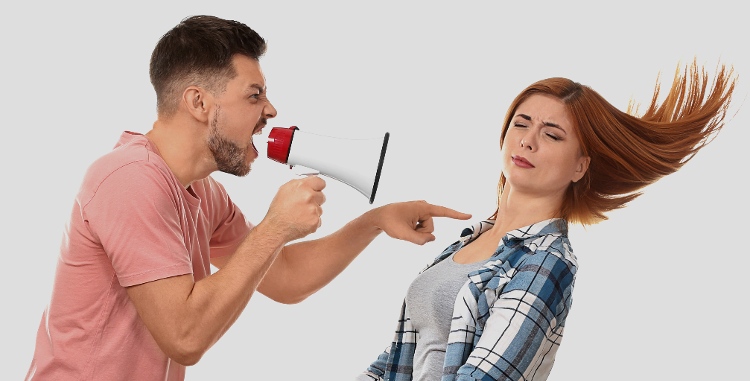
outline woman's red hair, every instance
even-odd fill
[[[733,69],[721,65],[711,87],[705,70],[694,62],[681,70],[678,66],[672,85],[663,102],[659,104],[660,85],[658,78],[650,105],[643,115],[636,116],[632,101],[625,113],[619,110],[591,88],[568,79],[558,77],[545,79],[532,84],[520,93],[511,104],[505,117],[501,137],[501,145],[517,107],[531,95],[546,94],[558,98],[566,105],[578,134],[582,154],[591,158],[588,170],[581,180],[569,185],[558,216],[572,223],[591,225],[607,219],[606,212],[623,207],[640,195],[642,188],[678,170],[703,147],[710,142],[724,125],[726,114],[736,82]],[[501,174],[499,186],[501,193],[507,179]]]

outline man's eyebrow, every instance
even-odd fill
[[[255,83],[250,85],[246,88],[246,92],[249,92],[254,89],[258,90],[261,94],[266,92],[266,87]]]

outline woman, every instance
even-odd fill
[[[631,105],[626,112],[618,110],[592,89],[565,78],[550,78],[536,82],[521,92],[511,104],[504,121],[500,141],[503,168],[499,184],[498,207],[491,217],[464,230],[459,240],[443,251],[413,282],[407,291],[393,343],[359,376],[358,380],[415,380],[419,381],[452,380],[545,380],[550,373],[571,306],[577,263],[567,236],[568,223],[591,225],[607,219],[606,213],[624,206],[639,195],[642,188],[677,170],[709,142],[722,127],[736,81],[733,70],[722,65],[711,84],[704,70],[694,62],[676,73],[671,89],[662,103],[658,104],[659,86],[658,80],[649,109],[639,117]]]

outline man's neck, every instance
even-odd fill
[[[182,123],[176,119],[165,121],[157,119],[152,128],[145,135],[156,148],[159,154],[182,185],[187,188],[192,182],[206,177],[216,169],[206,145],[206,138],[199,133],[204,130],[198,126],[192,126],[187,122]]]

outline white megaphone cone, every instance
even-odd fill
[[[381,173],[389,136],[387,131],[382,139],[346,139],[301,132],[297,126],[285,127],[274,127],[270,132],[268,138],[267,154],[268,158],[291,167],[298,165],[313,169],[321,174],[335,179],[353,187],[369,199],[369,203],[373,204]]]

